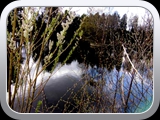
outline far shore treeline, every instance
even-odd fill
[[[153,59],[153,20],[149,17],[142,20],[144,20],[143,24],[138,24],[138,19],[142,19],[137,16],[136,15],[130,18],[127,17],[127,14],[124,14],[121,18],[117,11],[112,14],[104,13],[101,14],[97,12],[98,13],[92,14],[93,13],[84,14],[80,16],[76,16],[73,21],[69,26],[64,39],[65,41],[63,47],[65,48],[70,42],[74,37],[75,39],[71,44],[59,57],[59,62],[64,62],[69,53],[74,46],[76,46],[73,52],[70,57],[65,63],[70,63],[74,60],[76,60],[80,63],[85,63],[85,65],[95,66],[105,68],[111,70],[115,67],[119,71],[122,65],[123,49],[122,44],[124,45],[131,60],[135,60],[137,63],[142,60],[147,62]],[[42,41],[42,35],[48,25],[58,13],[58,7],[52,7],[52,14],[48,20],[47,16],[45,22],[43,22],[44,17],[44,13],[38,15],[35,26],[38,26],[33,28],[33,32],[38,29],[38,33],[33,36],[31,33],[29,40],[34,41],[35,45],[32,56],[33,56],[35,61],[39,58]],[[61,23],[54,28],[54,32],[49,36],[49,40],[53,41],[53,47],[49,51],[49,41],[46,45],[46,49],[42,54],[42,64],[44,64],[44,57],[50,52],[55,52],[54,57],[51,58],[52,61],[57,55],[59,51],[55,51],[56,47],[57,38],[57,34],[63,29]],[[18,30],[22,27],[17,25],[19,25],[19,20],[21,17],[22,8],[17,8],[17,22],[16,26]],[[58,21],[65,21],[69,14],[66,9],[65,13],[58,15]],[[73,36],[75,31],[79,28],[83,31],[83,35],[79,38]],[[10,16],[8,18],[8,23],[7,28],[8,32],[12,32],[12,26]],[[128,63],[123,66],[126,70],[130,71],[132,65]],[[48,65],[46,69],[49,71],[52,69],[53,64]],[[80,28],[80,24],[83,19],[83,22]],[[10,14],[14,14],[12,10]],[[15,39],[20,39],[19,37]],[[44,9],[44,11],[48,9]]]

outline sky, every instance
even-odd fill
[[[94,6],[95,10],[99,11],[98,10],[104,11],[106,13],[111,13],[111,14],[115,12],[116,10],[119,14],[121,18],[124,14],[127,14],[128,19],[129,18],[136,15],[139,16],[139,23],[143,22],[142,21],[142,16],[144,19],[145,14],[147,10],[148,9],[146,9],[142,7],[109,7],[111,8],[107,7],[95,7]],[[87,13],[88,8],[89,9],[88,7],[74,7],[70,10],[77,12],[75,13],[81,15],[84,13],[88,14]],[[64,7],[63,10],[69,9],[69,7]]]
[[[139,23],[142,23],[143,19],[141,18],[145,18],[146,12],[147,11],[149,11],[145,8],[141,7],[93,7],[94,11],[98,12],[99,11],[107,13],[111,13],[111,14],[115,12],[116,10],[120,16],[120,18],[125,14],[127,14],[128,20],[133,16],[137,15],[139,18]],[[87,10],[89,10],[89,7],[71,7],[73,8],[69,7],[61,7],[63,12],[64,11],[67,9],[67,10],[71,9],[71,11],[75,11],[77,15],[81,15],[85,13],[86,14],[87,14]],[[151,14],[148,12],[150,16],[151,18]]]
[[[118,12],[120,15],[121,18],[126,12],[129,16],[132,14],[136,14],[140,16],[143,16],[145,14],[145,10],[147,9],[140,7],[110,7],[110,10],[109,7],[94,7],[96,11],[97,10],[104,10],[106,13],[110,11],[111,12],[118,11]],[[71,9],[77,13],[77,14],[82,15],[83,13],[87,13],[87,9],[90,9],[87,7],[74,7]],[[69,7],[64,7],[64,9],[69,9]]]

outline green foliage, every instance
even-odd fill
[[[77,38],[79,40],[83,33],[79,28],[74,34],[73,37],[66,47],[63,47],[65,42],[66,42],[64,39],[66,35],[66,33],[70,25],[75,17],[73,13],[71,12],[66,13],[68,14],[63,14],[62,12],[58,10],[58,12],[54,12],[54,8],[47,7],[44,12],[42,16],[42,18],[40,22],[40,26],[38,26],[39,18],[39,11],[34,11],[36,10],[31,7],[25,7],[21,9],[17,8],[12,11],[11,11],[9,19],[8,17],[7,35],[8,61],[8,78],[7,83],[8,81],[9,100],[9,104],[11,108],[14,108],[14,101],[18,90],[22,88],[19,87],[24,87],[22,90],[25,97],[26,91],[25,93],[26,90],[29,97],[25,100],[23,98],[22,103],[19,109],[21,109],[18,111],[24,112],[28,112],[31,110],[32,102],[34,98],[35,94],[37,78],[42,71],[45,70],[48,65],[52,64],[53,66],[52,72],[59,61],[59,58],[64,51],[66,51],[71,44]],[[31,68],[29,62],[36,47],[40,47],[37,61],[37,65],[35,71],[35,77],[33,78],[31,77],[30,72]],[[23,70],[20,65],[22,57],[21,54],[22,46],[24,46],[26,53],[26,62],[25,67]],[[62,25],[62,29],[59,34],[58,32],[56,38],[57,36],[58,41],[55,42],[50,40],[53,33],[58,31],[56,31],[56,29],[58,25]],[[49,50],[48,54],[44,56],[45,58],[45,63],[41,68],[41,61],[43,58],[43,53],[46,49],[47,46]],[[69,58],[75,49],[76,45],[74,45],[72,49],[69,52],[65,60],[64,59],[64,64]],[[11,87],[11,83],[13,79],[15,83],[15,86],[14,91],[12,94]],[[55,44],[55,52],[50,51]],[[36,111],[38,111],[39,107],[42,103],[40,101],[37,106],[38,107]],[[26,106],[24,106],[23,102],[26,102]],[[49,75],[48,79],[51,77]],[[52,16],[54,13],[54,17]],[[17,43],[19,43],[18,47]],[[48,47],[47,43],[49,43]],[[25,85],[29,84],[29,86]],[[36,44],[39,43],[40,41],[40,44]],[[57,52],[57,54],[54,53]]]
[[[36,113],[38,113],[40,108],[42,105],[42,101],[38,101],[37,106],[35,110]]]

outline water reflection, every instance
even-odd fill
[[[144,112],[147,110],[148,110],[152,103],[153,95],[153,80],[149,77],[147,77],[148,73],[152,71],[153,73],[153,69],[148,69],[144,67],[144,69],[138,70],[141,75],[142,75],[143,79],[141,79],[139,75],[133,71],[129,71],[131,72],[125,71],[122,66],[119,72],[115,68],[111,71],[109,71],[105,68],[97,68],[95,65],[93,68],[91,67],[88,68],[87,74],[96,81],[101,80],[105,80],[105,86],[104,84],[103,89],[109,96],[111,101],[115,101],[116,110],[117,108],[119,113],[120,112],[125,113],[123,112],[131,113]],[[127,108],[125,107],[126,105],[127,107]]]

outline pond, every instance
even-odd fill
[[[93,80],[94,83],[99,83],[95,87],[92,83],[91,86],[96,91],[95,94],[100,96],[98,96],[101,104],[94,103],[94,105],[100,109],[108,109],[105,111],[109,112],[128,113],[139,113],[144,112],[149,109],[152,103],[153,95],[153,80],[148,77],[147,76],[147,70],[142,71],[142,70],[138,72],[143,72],[143,79],[140,78],[137,73],[132,70],[129,72],[122,68],[118,71],[114,68],[113,70],[109,71],[105,68],[98,68],[95,66],[93,67],[89,66],[85,67],[85,64],[80,64],[76,61],[72,61],[71,64],[67,64],[63,65],[63,66],[59,63],[53,72],[54,73],[50,73],[46,71],[44,71],[38,75],[36,85],[39,86],[43,79],[43,82],[47,79],[49,78],[49,81],[45,87],[45,92],[47,99],[48,103],[50,101],[58,101],[59,98],[65,94],[65,91],[69,91],[66,89],[71,89],[68,87],[73,85],[71,84],[78,83],[68,81],[67,79],[71,78],[76,80],[78,81],[84,77],[87,78],[86,81]],[[34,59],[30,58],[30,62],[29,63],[31,71],[30,72],[28,79],[34,79],[36,75],[35,74],[37,63],[32,60]],[[25,70],[25,60],[22,65],[23,70]],[[20,76],[24,78],[25,76],[24,74]],[[57,110],[57,112],[62,112],[59,110]],[[28,82],[26,86],[29,86]],[[36,106],[37,103],[33,105]],[[93,112],[92,110],[88,112]],[[101,110],[97,112],[102,112]],[[42,66],[40,66],[41,70]]]
[[[122,99],[124,99],[125,103],[128,99],[127,106],[128,106],[126,110],[127,113],[139,113],[144,112],[150,108],[152,103],[153,97],[153,80],[147,77],[148,70],[146,69],[145,71],[139,70],[139,74],[143,72],[142,80],[138,74],[133,72],[133,70],[129,72],[124,70],[122,66],[119,72],[115,68],[111,71],[106,70],[108,69],[102,68],[104,69],[95,67],[97,66],[94,67],[89,67],[88,70],[88,74],[96,81],[103,79],[105,80],[105,84],[104,88],[103,88],[105,92],[110,95],[110,99],[114,100],[115,98],[117,109],[119,108],[119,112],[125,112],[125,107],[121,107],[124,105]],[[154,69],[150,68],[151,72],[152,70]]]

